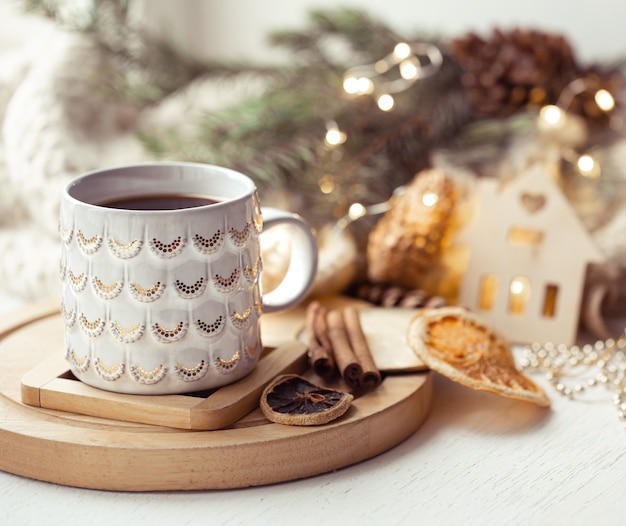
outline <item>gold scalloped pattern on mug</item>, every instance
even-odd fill
[[[240,361],[241,355],[239,351],[236,351],[231,358],[227,360],[219,357],[215,360],[215,365],[217,370],[222,374],[227,374],[233,371]]]
[[[154,323],[151,327],[153,336],[160,342],[167,343],[175,342],[181,339],[186,335],[188,328],[188,323],[181,321],[171,328],[167,328],[159,323]]]
[[[235,311],[231,313],[230,317],[233,324],[237,329],[242,329],[248,326],[249,320],[250,315],[252,310],[249,305],[243,313],[239,313]]]
[[[254,283],[254,282],[258,276],[259,271],[260,267],[260,259],[257,260],[252,268],[246,264],[244,268],[244,275],[246,279],[249,283]]]
[[[239,284],[240,272],[240,268],[234,268],[229,277],[224,277],[216,273],[213,277],[213,282],[215,287],[218,291],[223,293],[227,293],[231,292],[237,288]]]
[[[103,332],[105,325],[105,320],[99,317],[92,321],[88,320],[84,313],[81,313],[79,320],[80,326],[83,332],[88,336],[93,338],[99,336]]]
[[[61,305],[61,314],[65,327],[69,328],[73,327],[76,321],[76,309],[68,309],[63,302]]]
[[[202,277],[192,284],[187,284],[178,279],[174,282],[174,286],[180,296],[185,299],[189,299],[197,297],[202,295],[207,286],[207,282],[206,278]]]
[[[102,245],[103,239],[100,235],[95,235],[88,239],[81,230],[78,230],[76,237],[78,245],[81,250],[84,254],[89,255],[93,254],[99,250]]]
[[[67,266],[61,261],[59,261],[59,277],[61,281],[65,281],[67,274]]]
[[[193,322],[196,328],[202,336],[211,337],[215,336],[221,332],[225,326],[225,318],[223,315],[219,315],[212,323],[208,323],[204,321],[199,319]]]
[[[69,281],[70,287],[76,292],[82,292],[87,284],[87,276],[84,272],[80,274],[75,274],[72,269],[67,269],[67,278]]]
[[[120,378],[124,372],[125,367],[123,363],[118,361],[111,365],[107,366],[99,356],[94,362],[94,368],[99,376],[105,380],[110,381],[114,381]]]
[[[243,247],[247,242],[250,236],[251,228],[251,223],[249,221],[242,230],[238,230],[233,227],[229,228],[229,236],[233,244],[238,247]]]
[[[204,377],[207,372],[209,368],[209,362],[203,359],[194,366],[192,367],[188,367],[181,363],[177,363],[174,368],[175,372],[180,379],[186,382],[190,382],[199,380]]]
[[[140,384],[152,385],[157,383],[165,377],[167,370],[162,364],[149,371],[144,369],[137,364],[131,364],[130,369],[129,367],[131,377]]]
[[[147,303],[152,302],[158,299],[163,293],[166,287],[167,286],[159,281],[150,287],[146,289],[134,281],[130,283],[129,288],[132,297],[139,301],[143,303]]]
[[[195,234],[192,239],[193,244],[196,249],[203,254],[211,254],[216,252],[221,249],[224,243],[225,237],[224,231],[218,229],[212,236],[208,238]]]
[[[60,221],[59,222],[58,228],[62,242],[66,244],[67,245],[69,245],[72,240],[74,230],[72,226],[64,229]]]
[[[88,355],[86,355],[81,358],[78,357],[73,349],[69,348],[68,347],[66,355],[66,360],[69,362],[72,369],[80,373],[84,373],[88,370],[90,363],[90,359]]]
[[[253,346],[247,345],[245,347],[246,354],[251,358],[253,359],[257,357],[259,352],[260,344],[259,346],[259,342],[258,338]]]
[[[94,275],[91,280],[92,289],[93,289],[96,295],[102,299],[109,300],[114,298],[118,296],[121,291],[123,287],[123,282],[120,280],[116,280],[108,284],[104,284],[101,279]]]
[[[139,322],[129,327],[124,327],[117,321],[112,321],[110,325],[110,331],[115,338],[122,343],[133,343],[139,340],[145,334],[145,325]]]
[[[259,212],[254,219],[253,223],[255,228],[255,233],[256,231],[257,235],[261,233],[263,229],[263,220],[261,215],[260,212]]]
[[[149,245],[154,254],[162,258],[172,258],[180,254],[186,245],[187,241],[182,236],[178,236],[169,243],[162,242],[156,238],[152,238],[149,242]]]
[[[113,237],[108,237],[107,244],[111,253],[115,256],[121,259],[129,259],[138,255],[143,245],[142,239],[134,239],[127,243],[122,243]]]

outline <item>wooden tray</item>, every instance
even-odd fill
[[[0,470],[46,481],[87,488],[134,491],[212,489],[235,488],[293,480],[348,466],[379,454],[397,445],[417,430],[428,414],[433,394],[430,373],[389,375],[378,389],[355,400],[346,415],[332,423],[317,427],[285,426],[269,423],[257,408],[224,430],[194,430],[109,419],[23,404],[20,381],[38,365],[48,360],[62,369],[57,357],[62,344],[63,330],[57,302],[43,302],[5,316],[0,323]],[[58,378],[59,371],[51,370],[43,375]],[[293,349],[297,368],[298,346]],[[193,408],[205,402],[193,400]]]

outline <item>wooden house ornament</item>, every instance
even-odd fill
[[[602,263],[604,259],[558,186],[541,165],[536,165],[503,186],[497,181],[484,179],[479,181],[477,210],[473,220],[457,240],[468,247],[469,253],[468,264],[460,285],[458,302],[480,314],[502,334],[512,341],[521,343],[546,342],[573,344],[576,338],[587,265],[591,263]]]

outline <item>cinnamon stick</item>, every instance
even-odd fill
[[[382,381],[382,377],[374,362],[366,337],[362,329],[358,312],[354,307],[346,307],[343,311],[343,316],[347,334],[350,345],[355,356],[362,369],[362,372],[359,379],[359,385],[365,389],[372,389],[378,386]]]
[[[362,368],[357,359],[350,345],[342,312],[338,310],[332,310],[327,314],[328,334],[331,343],[338,369],[347,385],[352,388],[359,388],[362,374]]]
[[[308,306],[306,312],[306,328],[308,340],[308,356],[312,367],[317,374],[322,377],[329,377],[333,375],[336,369],[336,365],[331,344],[328,338],[326,318],[328,310],[317,301],[313,301]]]

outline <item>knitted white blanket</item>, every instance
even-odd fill
[[[223,90],[216,82],[199,81],[147,111],[112,100],[97,82],[111,70],[109,58],[84,35],[64,32],[51,24],[34,17],[7,19],[7,13],[1,13],[0,27],[16,21],[23,25],[24,38],[17,35],[11,42],[3,42],[0,34],[0,121],[2,125],[0,143],[0,293],[18,296],[26,300],[54,295],[60,297],[58,221],[58,205],[63,186],[79,174],[95,169],[151,160],[149,155],[135,137],[139,128],[157,125],[174,125],[184,130],[181,116],[227,104],[251,89],[252,83],[240,82]]]

